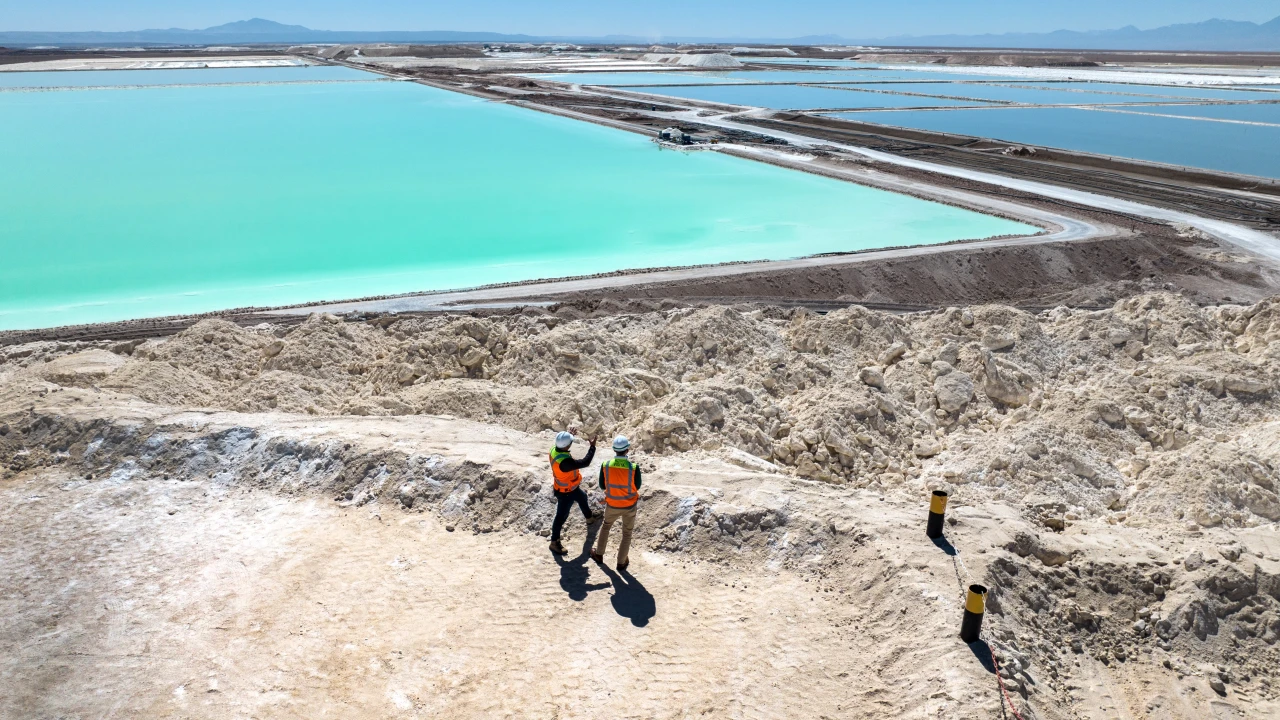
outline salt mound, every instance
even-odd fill
[[[165,362],[145,362],[130,362],[100,383],[101,388],[126,392],[152,403],[184,407],[216,407],[229,405],[225,401],[227,386],[192,370],[173,366]]]
[[[675,64],[682,66],[708,68],[740,68],[744,65],[735,58],[726,54],[689,54],[681,57]]]
[[[106,350],[92,349],[86,351],[60,357],[53,360],[38,369],[38,373],[42,378],[60,385],[69,386],[87,387],[103,379],[125,364],[125,359]]]
[[[211,319],[204,320],[165,341],[147,343],[133,351],[135,358],[164,363],[189,370],[219,381],[242,380],[258,373],[264,354],[264,349],[272,343],[272,338],[243,328],[229,321]]]
[[[714,68],[740,68],[744,65],[738,60],[729,55],[719,53],[713,54],[649,53],[642,56],[645,61],[685,67]]]
[[[169,339],[145,342],[132,351],[133,358],[101,384],[105,388],[127,390],[147,401],[164,404],[199,406],[226,405],[225,397],[240,382],[258,374],[262,358],[262,348],[271,343],[270,339],[226,321],[209,319],[202,321]]]

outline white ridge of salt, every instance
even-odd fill
[[[876,64],[871,66],[877,69],[970,75],[984,75],[1039,80],[1070,80],[1133,83],[1152,85],[1194,85],[1219,86],[1242,85],[1280,85],[1280,74],[1264,76],[1215,75],[1185,72],[1148,72],[1099,68],[1031,68],[1021,67],[913,65],[895,64]]]

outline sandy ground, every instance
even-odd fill
[[[696,468],[660,464],[647,492],[739,502],[749,497],[789,505],[793,525],[813,516],[854,541],[792,567],[780,557],[758,564],[716,554],[656,552],[654,537],[641,535],[627,573],[593,563],[581,551],[591,537],[574,517],[566,539],[575,552],[558,561],[536,535],[510,528],[478,533],[454,519],[376,501],[359,507],[312,495],[292,496],[195,474],[151,475],[116,470],[92,479],[60,468],[20,474],[0,483],[0,528],[25,541],[4,547],[0,677],[11,690],[0,702],[0,717],[603,717],[842,718],[884,713],[923,718],[1002,718],[996,681],[984,664],[987,654],[956,639],[960,588],[1023,523],[1009,507],[954,507],[948,536],[970,559],[962,563],[923,537],[920,505],[868,493],[856,494],[717,464]],[[1112,670],[1085,656],[1061,674],[1069,712],[1018,703],[1028,717],[1275,717],[1277,705],[1247,689],[1216,701],[1205,679],[1142,667]],[[233,426],[313,441],[327,435],[370,444],[418,440],[425,451],[464,428],[444,418],[405,423],[382,419],[335,420],[305,431],[294,419],[174,414],[134,405],[160,428],[208,431]],[[1111,533],[1105,526],[1086,528],[1093,560],[1131,563],[1167,555],[1151,539]],[[535,462],[534,439],[481,431],[488,455]],[[38,411],[66,411],[82,420],[109,407],[109,402],[86,413],[71,391]],[[1262,552],[1280,553],[1280,536],[1270,531],[1252,541]],[[988,633],[1004,621],[992,616]]]
[[[626,574],[591,562],[580,552],[558,561],[535,533],[448,531],[452,521],[379,503],[344,507],[325,497],[288,497],[200,476],[155,477],[119,472],[90,479],[56,470],[17,475],[0,485],[0,527],[26,541],[4,548],[0,678],[12,689],[0,703],[2,716],[201,717],[795,717],[849,717],[857,706],[911,707],[918,717],[949,717],[963,705],[980,718],[995,715],[994,683],[972,651],[953,638],[957,607],[953,561],[919,534],[919,509],[868,497],[838,514],[860,516],[857,533],[876,532],[902,547],[894,564],[902,578],[822,579],[809,567],[737,567],[703,557],[650,551],[653,537],[641,537]],[[125,414],[142,412],[164,427],[205,422],[291,435],[327,436],[377,444],[383,436],[452,448],[453,423],[438,419],[406,424],[385,419],[340,420],[306,430],[290,418],[155,416],[155,410],[134,405]],[[846,503],[826,493],[723,466],[720,471],[658,470],[651,482],[660,492],[717,496],[809,492],[814,498],[792,502],[799,512],[829,513]],[[514,436],[515,447],[484,431],[488,455],[537,463],[534,439]],[[577,551],[589,540],[579,518],[573,518],[566,542]],[[917,643],[886,637],[906,626]],[[825,518],[850,532],[851,520]]]
[[[1276,401],[1280,300],[1233,308],[1201,308],[1163,292],[1121,301],[1111,310],[1028,313],[990,306],[899,316],[853,308],[818,315],[799,309],[711,307],[573,317],[573,308],[486,318],[377,318],[358,323],[318,314],[300,325],[247,328],[210,320],[169,339],[94,346],[40,342],[6,348],[0,364],[0,534],[17,539],[0,550],[0,717],[823,717],[996,718],[1002,715],[996,660],[1011,702],[1026,719],[1280,718],[1280,413]],[[576,516],[567,527],[571,556],[557,562],[545,545],[554,505],[544,456],[556,426],[631,435],[646,476],[629,573],[584,558],[588,533]],[[982,644],[957,640],[964,588],[975,581],[991,588]],[[930,490],[951,492],[945,542],[923,537]]]
[[[873,639],[854,626],[860,611],[789,572],[734,573],[641,551],[623,575],[577,554],[557,563],[535,537],[445,532],[440,520],[392,511],[338,510],[318,500],[299,501],[212,487],[207,482],[78,483],[56,474],[6,484],[4,528],[28,538],[19,552],[5,552],[6,564],[18,566],[24,595],[45,601],[5,601],[3,678],[9,690],[0,708],[5,716],[193,717],[790,717],[803,708],[814,717],[844,717],[869,688],[847,680],[939,661],[931,649],[876,660]],[[938,692],[991,689],[974,658],[957,642],[938,644],[955,668],[936,682]],[[950,703],[916,697],[923,716]],[[941,616],[921,631],[947,631]],[[576,526],[569,543],[579,549],[583,532]],[[935,553],[939,576],[946,557]]]

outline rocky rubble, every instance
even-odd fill
[[[1159,666],[1173,673],[1184,687],[1201,679],[1220,697],[1247,688],[1264,696],[1275,694],[1280,656],[1276,641],[1280,631],[1280,566],[1230,551],[1207,562],[1196,550],[1197,561],[1180,568],[1168,562],[1127,559],[1088,559],[1067,564],[1060,556],[1036,556],[1035,540],[1020,536],[1015,554],[1028,557],[1024,562],[1011,555],[994,560],[985,579],[997,588],[988,602],[993,621],[987,635],[999,655],[1013,661],[1001,671],[1010,690],[1026,696],[1059,693],[1075,699],[1082,665],[1092,660],[1121,672],[1138,672],[1142,666]]]
[[[1155,293],[1129,298],[1104,311],[1054,310],[1034,315],[995,305],[898,316],[853,306],[825,314],[754,306],[683,308],[582,319],[572,307],[555,314],[532,308],[504,317],[384,317],[364,323],[318,314],[293,329],[265,325],[249,328],[209,319],[174,337],[114,348],[119,361],[103,362],[104,350],[93,350],[92,372],[65,373],[70,346],[10,348],[6,367],[60,384],[102,387],[168,405],[335,415],[447,414],[537,432],[577,425],[587,434],[628,433],[645,453],[699,452],[757,458],[762,466],[828,483],[919,493],[947,487],[959,503],[982,497],[1021,502],[1048,527],[1058,529],[1087,516],[1128,524],[1168,523],[1244,527],[1280,519],[1277,382],[1280,372],[1280,299],[1245,307],[1198,308],[1173,293]]]

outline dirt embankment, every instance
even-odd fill
[[[663,454],[730,447],[803,476],[827,482],[918,488],[958,477],[995,483],[979,492],[1026,493],[1041,476],[1071,496],[1072,511],[1082,517],[1137,504],[1174,509],[1168,481],[1145,488],[1128,484],[1156,462],[1191,486],[1176,491],[1192,498],[1230,468],[1199,467],[1216,454],[1221,435],[1239,438],[1245,427],[1269,428],[1277,373],[1276,300],[1240,307],[1200,308],[1171,293],[1131,297],[1102,312],[1058,309],[1033,315],[995,305],[897,316],[853,307],[822,314],[760,306],[687,308],[585,318],[574,306],[489,317],[382,318],[363,324],[317,314],[297,327],[240,327],[224,321],[206,320],[170,339],[125,343],[64,357],[74,346],[38,343],[6,349],[8,372],[68,386],[92,386],[167,406],[321,415],[450,414],[534,434],[576,423],[587,432],[628,432],[645,451]],[[1246,525],[1280,519],[1280,505],[1264,483],[1242,495],[1228,485],[1177,512],[1201,524]],[[992,442],[993,434],[1022,446],[1056,445],[1064,428],[1081,434],[1071,451],[1010,456],[980,471],[988,456],[1008,452]],[[980,454],[958,476],[941,463]],[[1269,462],[1263,441],[1254,463]]]
[[[1161,237],[1145,236],[1044,245],[1029,245],[967,250],[960,246],[951,252],[852,265],[835,265],[798,271],[766,272],[702,280],[696,283],[668,283],[595,291],[563,299],[670,299],[678,302],[750,300],[860,302],[932,307],[988,302],[1039,307],[1062,305],[1098,307],[1110,305],[1120,298],[1160,289],[1176,289],[1198,302],[1253,301],[1273,293],[1277,282],[1274,271],[1251,262],[1249,256],[1220,250],[1215,243],[1180,237],[1171,232]]]
[[[297,327],[240,327],[224,321],[206,320],[170,339],[129,343],[68,357],[51,344],[18,345],[5,353],[12,372],[68,386],[91,385],[160,405],[324,416],[446,414],[533,433],[579,424],[585,432],[627,432],[645,451],[660,454],[731,448],[813,480],[904,489],[965,480],[956,490],[1019,498],[1046,481],[1080,518],[1133,506],[1166,509],[1201,524],[1243,526],[1280,519],[1280,503],[1265,482],[1246,490],[1230,486],[1231,466],[1216,466],[1222,436],[1269,428],[1280,365],[1277,300],[1241,307],[1200,308],[1171,293],[1139,295],[1101,311],[1058,309],[1033,315],[995,305],[895,316],[854,306],[820,315],[798,308],[714,306],[585,318],[575,307],[491,317],[382,318],[363,324],[317,314]],[[1059,447],[1063,431],[1080,434],[1069,449],[1031,453],[1026,447]],[[1261,436],[1249,461],[1264,469],[1270,452]],[[1162,482],[1142,486],[1153,464]]]

